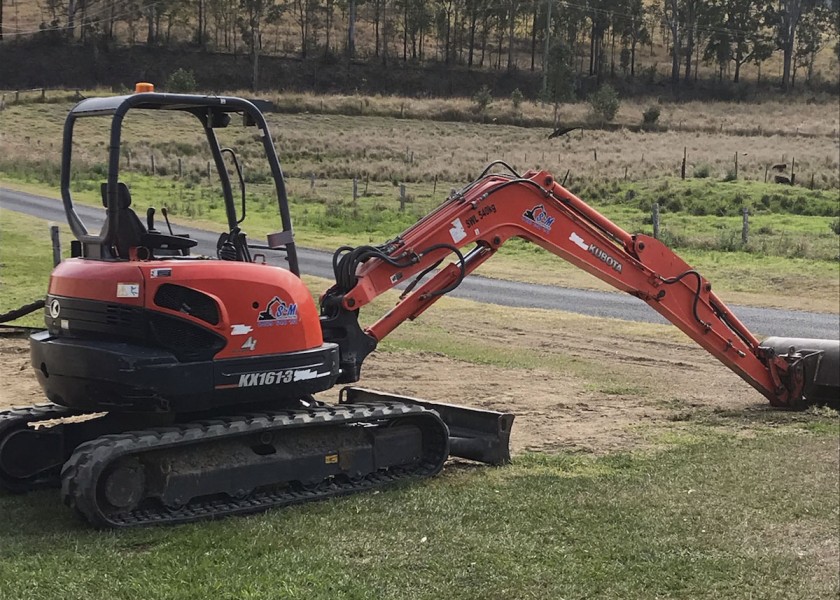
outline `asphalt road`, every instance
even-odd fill
[[[513,307],[554,309],[594,316],[653,323],[667,322],[642,301],[630,295],[523,283],[471,275],[449,296]],[[769,336],[840,339],[840,315],[731,305],[733,311],[755,335],[762,339]],[[0,188],[0,208],[23,213],[50,221],[65,222],[65,217],[61,201]],[[331,252],[298,247],[298,252],[301,271],[305,274],[332,279]],[[176,226],[176,233],[187,233],[199,242],[195,252],[214,255],[219,233],[186,227]],[[98,231],[103,221],[104,210],[80,205],[75,209],[90,231]],[[278,253],[275,257],[269,256],[269,262],[282,263],[282,256]],[[336,248],[341,244],[341,239],[336,239]]]

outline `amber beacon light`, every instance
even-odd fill
[[[146,82],[139,82],[135,84],[135,93],[140,93],[153,92],[155,91],[154,84]]]

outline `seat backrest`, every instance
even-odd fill
[[[131,204],[130,192],[126,184],[118,181],[118,208],[119,214],[117,230],[113,244],[120,258],[128,258],[129,248],[139,246],[143,234],[147,233],[147,229],[134,211],[130,208]],[[101,183],[101,193],[103,205],[107,207],[107,183]],[[106,229],[108,225],[108,219],[106,215]]]

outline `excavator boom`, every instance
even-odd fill
[[[361,362],[374,345],[406,319],[414,319],[499,250],[509,238],[520,237],[538,245],[622,291],[640,298],[769,399],[774,406],[796,407],[813,398],[814,381],[837,369],[837,342],[794,339],[788,348],[776,338],[772,345],[762,344],[716,295],[708,281],[660,241],[650,236],[628,233],[559,184],[548,171],[531,171],[524,174],[485,174],[464,189],[451,195],[445,202],[398,237],[380,247],[341,248],[335,258],[336,284],[322,299],[322,327],[344,341],[342,370],[358,374]],[[415,279],[393,309],[365,330],[364,336],[349,331],[350,317],[380,294],[411,279]],[[456,258],[421,284],[420,280],[449,256]],[[836,388],[827,387],[828,393],[836,396]]]

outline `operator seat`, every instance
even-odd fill
[[[126,184],[118,181],[118,205],[119,217],[113,245],[119,258],[129,258],[129,248],[142,245],[142,236],[147,233],[147,229],[131,207],[131,198],[129,190]],[[107,183],[101,183],[101,190],[102,203],[107,209]],[[107,215],[102,231],[107,231],[109,222]]]

